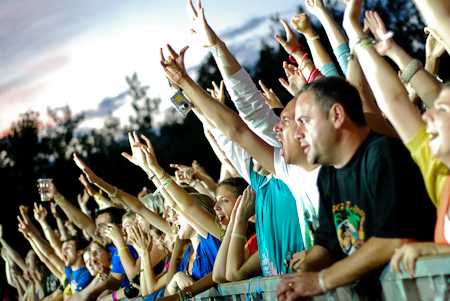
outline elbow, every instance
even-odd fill
[[[226,279],[225,275],[218,273],[214,273],[213,271],[212,278],[212,279],[214,282],[219,284],[227,282],[227,277]]]
[[[239,281],[243,279],[242,275],[236,271],[227,271],[226,276],[226,280],[230,282],[234,282]]]

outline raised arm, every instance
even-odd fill
[[[229,248],[227,256],[226,271],[226,278],[230,281],[237,281],[249,278],[261,274],[261,269],[259,257],[259,252],[251,255],[245,239],[248,225],[248,219],[255,214],[255,199],[256,197],[255,192],[251,187],[247,187],[241,197],[241,200],[237,208],[236,216],[230,240]]]
[[[60,215],[59,214],[57,211],[56,206],[54,202],[51,202],[50,204],[50,208],[51,212],[57,223],[58,230],[60,234],[60,241],[64,241],[68,239],[69,237],[68,231],[66,227],[65,227]]]
[[[84,173],[88,181],[92,183],[100,188],[108,194],[119,200],[132,210],[140,214],[148,221],[154,226],[164,232],[167,232],[169,228],[167,222],[157,214],[149,210],[135,197],[123,191],[108,183],[96,175],[75,153],[74,155],[74,160],[77,165]]]
[[[66,215],[75,225],[81,229],[85,230],[91,237],[99,241],[103,241],[100,237],[95,234],[96,230],[96,226],[94,222],[76,206],[71,203],[70,201],[66,200],[64,196],[57,190],[56,186],[52,180],[50,180],[49,188],[39,188],[41,189],[48,190],[47,193],[50,193],[51,197],[55,200],[55,204],[60,206],[60,207]]]
[[[3,236],[3,227],[0,223],[0,242],[2,246],[8,253],[10,258],[20,267],[23,272],[27,271],[27,267],[25,262],[18,252],[7,243]]]
[[[349,50],[347,37],[343,33],[340,28],[331,15],[326,9],[323,4],[323,0],[306,0],[305,3],[307,10],[318,18],[324,28],[331,45],[333,49],[335,55],[344,74],[347,75],[347,66],[348,58],[350,50]]]
[[[406,82],[410,82],[412,86],[419,96],[426,104],[428,107],[432,107],[434,101],[437,97],[441,89],[441,83],[432,75],[423,68],[422,68],[421,64],[415,68],[416,72],[412,73],[411,66],[419,62],[417,60],[413,60],[413,58],[390,38],[376,44],[375,48],[380,55],[385,55],[392,59],[398,66],[401,71],[402,69],[402,77]],[[387,31],[384,23],[380,16],[376,12],[368,11],[366,14],[365,24],[369,27],[372,32],[377,39],[382,37],[387,34]]]
[[[162,187],[170,194],[180,210],[192,219],[203,228],[203,231],[199,229],[201,235],[206,238],[208,232],[215,237],[220,237],[221,235],[220,229],[216,226],[216,218],[205,210],[194,200],[190,194],[183,189],[175,182],[172,179],[161,167],[158,163],[150,140],[144,136],[143,137],[147,144],[147,147],[143,148],[147,158],[147,161],[151,167],[155,175],[159,178],[162,183]]]
[[[357,44],[354,48],[365,76],[374,94],[376,100],[382,112],[384,112],[396,130],[402,140],[406,142],[410,141],[423,124],[422,120],[414,105],[409,101],[407,93],[396,73],[382,57],[378,55],[377,51],[372,47],[370,42],[367,38],[357,39],[365,36],[359,22],[362,4],[362,0],[353,0],[347,2],[347,6],[344,17],[344,27],[350,40],[350,45]]]
[[[446,0],[413,0],[425,20],[426,24],[434,31],[435,31],[438,36],[442,38],[443,45],[450,54],[450,33],[447,28],[450,28],[450,3]]]
[[[173,82],[182,87],[192,100],[200,109],[205,116],[229,139],[237,143],[243,147],[266,169],[271,172],[274,172],[273,155],[273,148],[251,131],[248,127],[234,112],[215,100],[205,91],[192,80],[186,73],[184,69],[184,54],[187,48],[184,48],[179,56],[168,46],[172,56],[176,61],[170,58],[166,63],[165,59],[161,62],[168,78]]]
[[[53,249],[53,253],[54,251],[61,260],[63,257],[63,253],[62,255],[61,248],[62,244],[60,239],[56,234],[48,223],[46,219],[47,215],[47,210],[46,210],[41,203],[38,207],[37,203],[34,203],[34,208],[33,210],[35,219],[38,221],[42,228],[44,233],[45,237],[50,244]]]
[[[315,65],[321,72],[325,76],[340,76],[336,68],[329,55],[326,51],[321,42],[319,37],[316,33],[310,22],[306,13],[302,13],[293,17],[291,20],[291,24],[296,31],[304,35],[308,43]],[[300,68],[304,68],[301,65]]]

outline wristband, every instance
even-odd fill
[[[161,185],[161,187],[166,187],[173,183],[173,181],[171,177],[167,178]]]
[[[297,45],[293,47],[289,56],[289,59],[291,63],[297,63],[297,61],[293,60],[292,57],[294,50],[298,47],[300,47],[302,50],[303,53],[305,51],[303,45],[299,44],[297,44]]]
[[[241,238],[239,239],[247,240],[246,236],[243,235],[238,233],[233,232],[232,235],[234,237]]]
[[[160,180],[161,180],[165,177],[166,173],[167,172],[163,170],[163,171],[162,175],[157,178]]]
[[[122,251],[129,248],[127,247],[129,246],[125,246],[121,248],[118,250],[118,254],[121,250]]]
[[[319,274],[318,279],[319,285],[321,289],[323,294],[326,294],[328,291],[325,285],[324,280],[324,275],[325,269],[322,269]]]
[[[400,77],[404,82],[408,83],[418,70],[422,67],[422,63],[418,60],[414,58],[402,72]]]
[[[317,35],[311,38],[307,39],[307,42],[310,42],[320,39],[319,35]]]
[[[62,202],[63,202],[65,198],[63,197],[65,196],[63,196],[59,197],[59,198],[55,200],[55,206],[57,206]]]
[[[116,292],[115,290],[112,294],[112,297],[114,301],[118,301],[117,297],[116,296]]]
[[[94,195],[94,199],[97,201],[101,199],[102,194],[101,193],[97,193],[99,194]]]

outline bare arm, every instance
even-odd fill
[[[355,48],[361,67],[372,90],[376,100],[380,108],[387,116],[393,125],[402,140],[406,142],[410,141],[423,124],[422,120],[414,105],[409,100],[406,90],[395,72],[384,59],[380,56],[374,48],[362,49],[360,45]],[[361,0],[353,0],[348,3],[344,17],[344,27],[351,41],[355,43],[358,37],[365,36],[359,23],[359,18],[362,4]]]
[[[38,221],[42,228],[44,233],[45,237],[50,244],[53,249],[53,252],[55,252],[59,258],[63,258],[63,256],[61,250],[61,246],[62,246],[60,238],[59,238],[48,223],[46,219],[47,214],[47,210],[40,204],[38,207],[37,203],[34,203],[34,208],[33,210],[35,219]]]

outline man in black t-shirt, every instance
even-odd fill
[[[412,240],[431,240],[433,236],[435,216],[436,211],[429,199],[419,170],[400,140],[380,135],[370,131],[366,124],[359,95],[355,88],[341,78],[327,78],[320,79],[305,87],[297,99],[296,108],[296,121],[298,125],[295,135],[304,149],[309,164],[323,164],[318,179],[318,187],[320,195],[319,216],[319,226],[315,234],[315,244],[306,257],[300,268],[303,272],[286,275],[277,287],[277,297],[283,301],[287,296],[294,297],[319,295],[337,287],[357,281],[361,284],[365,284],[364,289],[368,296],[377,299],[381,292],[378,278],[380,270],[388,263],[396,248]]]

